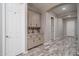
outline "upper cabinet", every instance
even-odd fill
[[[41,17],[40,19],[41,15],[40,14],[34,11],[29,10],[28,13],[29,17],[28,15],[28,23],[29,27],[40,27],[40,23]]]

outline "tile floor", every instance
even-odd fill
[[[73,37],[65,37],[65,38],[60,40],[56,40],[52,42],[50,41],[51,42],[47,42],[43,45],[37,47],[27,51],[29,52],[23,55],[26,56],[75,56],[76,54],[76,39]]]

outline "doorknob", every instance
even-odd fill
[[[8,38],[8,35],[6,35],[6,38]]]

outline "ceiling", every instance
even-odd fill
[[[31,5],[37,8],[43,12],[44,12],[55,6],[61,4],[59,3],[29,3],[29,5]]]
[[[57,15],[59,17],[66,17],[64,18],[69,17],[76,17],[77,10],[76,5],[76,4],[71,3],[69,4],[62,4],[52,9],[51,11]]]
[[[29,3],[29,5],[33,6],[38,9],[42,12],[48,11],[49,10],[54,13],[59,17],[65,18],[70,17],[76,17],[77,15],[77,11],[76,4],[74,3],[62,3],[64,4],[60,3]]]

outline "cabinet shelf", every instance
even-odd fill
[[[41,28],[39,27],[28,27],[28,29],[34,29],[32,30],[36,29],[39,30]]]

